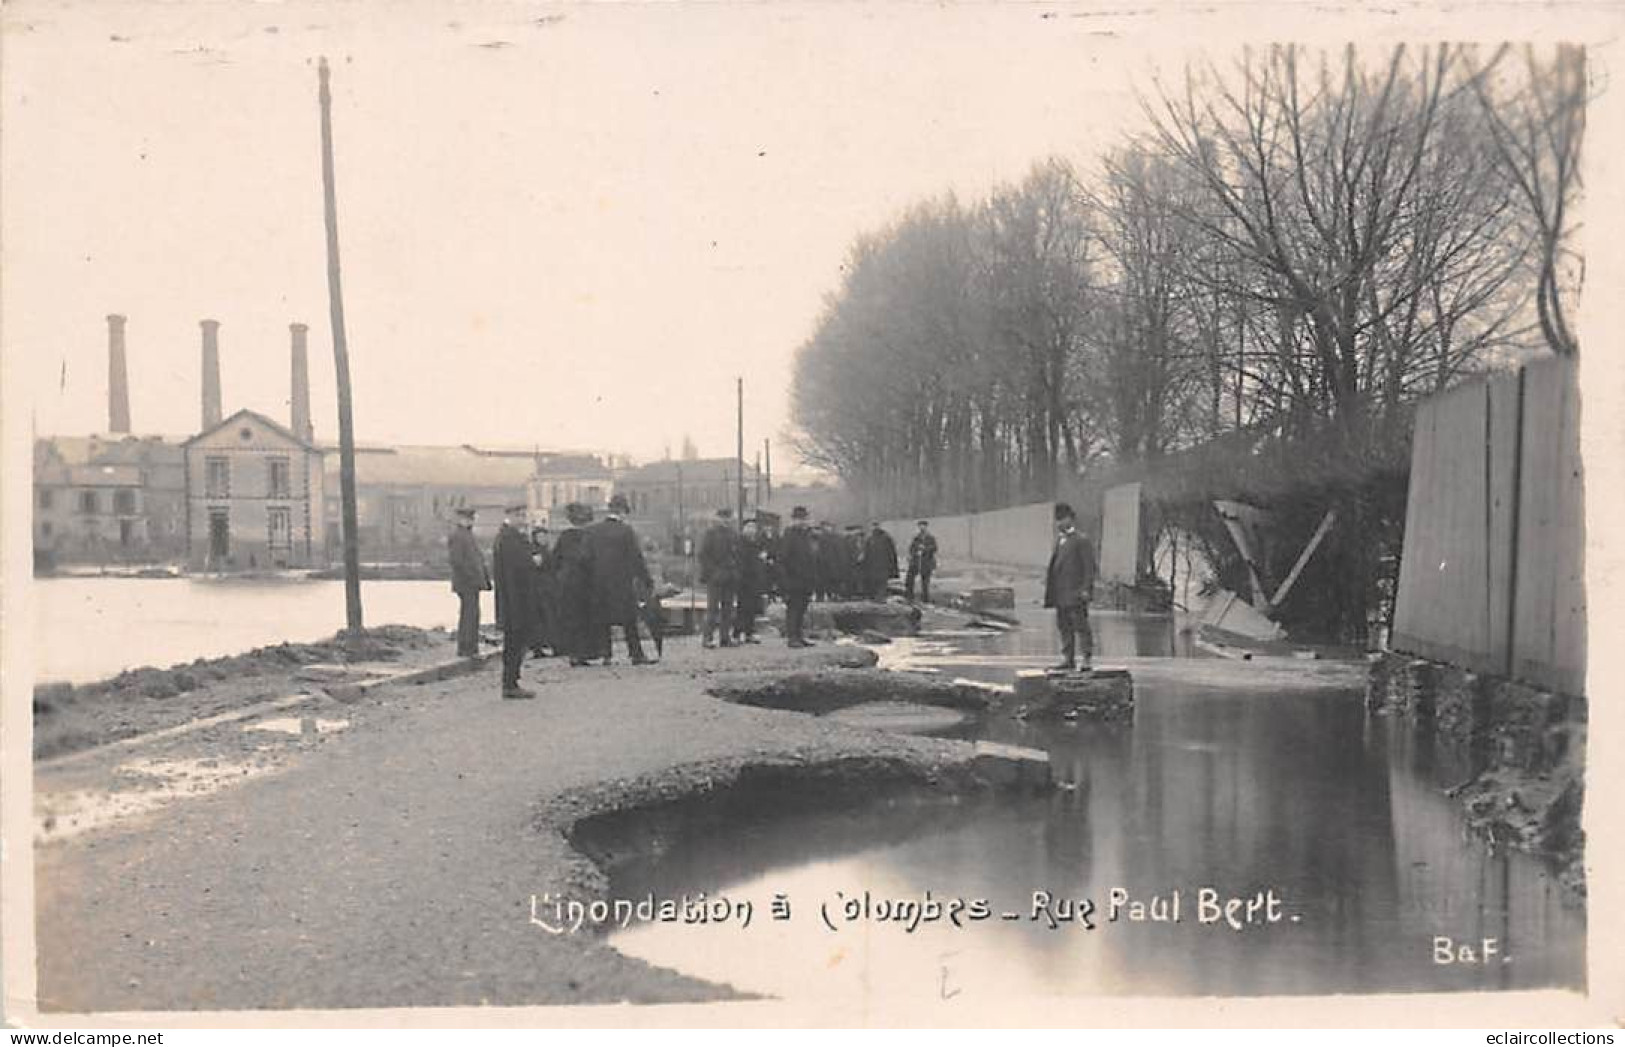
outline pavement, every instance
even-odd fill
[[[35,773],[38,1006],[43,1011],[329,1008],[705,1001],[733,997],[734,991],[629,959],[590,934],[551,936],[530,921],[531,895],[602,892],[604,878],[564,837],[572,820],[727,780],[751,764],[812,765],[855,759],[936,780],[987,757],[966,743],[887,733],[826,718],[725,703],[704,693],[711,674],[813,669],[873,661],[861,648],[827,645],[796,652],[777,644],[702,652],[692,637],[670,641],[662,665],[572,669],[555,659],[526,665],[534,701],[502,700],[495,663],[459,678],[377,689],[349,702],[322,701],[41,765]]]

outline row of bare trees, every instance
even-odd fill
[[[1046,496],[1099,460],[1145,462],[1236,429],[1274,439],[1312,441],[1332,457],[1357,462],[1395,429],[1408,403],[1467,374],[1531,352],[1578,353],[1572,320],[1581,274],[1576,235],[1587,77],[1580,48],[1480,50],[1442,46],[1364,53],[1278,47],[1188,69],[1178,86],[1163,85],[1145,98],[1146,129],[1082,170],[1054,158],[1038,164],[1025,180],[969,205],[950,196],[922,203],[854,244],[843,277],[797,361],[792,401],[805,459],[837,473],[878,512],[982,510]]]

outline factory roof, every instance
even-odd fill
[[[523,488],[536,470],[536,456],[530,453],[488,452],[468,445],[456,446],[401,445],[389,448],[358,448],[356,454],[357,484],[413,486],[420,485],[457,488]],[[328,450],[324,457],[324,469],[329,476],[336,477],[339,471],[339,457],[336,450]]]
[[[721,479],[725,473],[731,478],[735,472],[736,458],[730,457],[682,460],[666,460],[654,462],[620,471],[616,474],[617,484],[655,484],[676,483],[680,473],[684,482],[702,482]],[[755,478],[756,470],[747,462],[744,467],[744,476],[748,479]]]

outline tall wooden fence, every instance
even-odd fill
[[[1053,503],[1043,502],[975,514],[930,517],[930,526],[937,539],[940,558],[1013,566],[1042,567],[1047,565],[1054,538]],[[884,526],[898,543],[900,553],[905,552],[916,529],[915,519],[885,521]]]
[[[1584,528],[1577,375],[1573,362],[1549,357],[1509,374],[1458,386],[1423,403],[1417,412],[1392,647],[1401,651],[1571,694],[1583,694],[1585,662]]]

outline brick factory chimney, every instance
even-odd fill
[[[108,386],[109,432],[115,434],[129,434],[131,426],[125,338],[125,316],[110,313],[107,317],[109,370]]]
[[[218,341],[219,322],[211,319],[205,319],[200,322],[202,334],[202,429],[206,430],[218,424],[222,419],[220,368]]]
[[[291,341],[291,428],[295,435],[308,443],[314,443],[314,433],[311,419],[307,343],[307,326],[302,323],[290,323]]]

